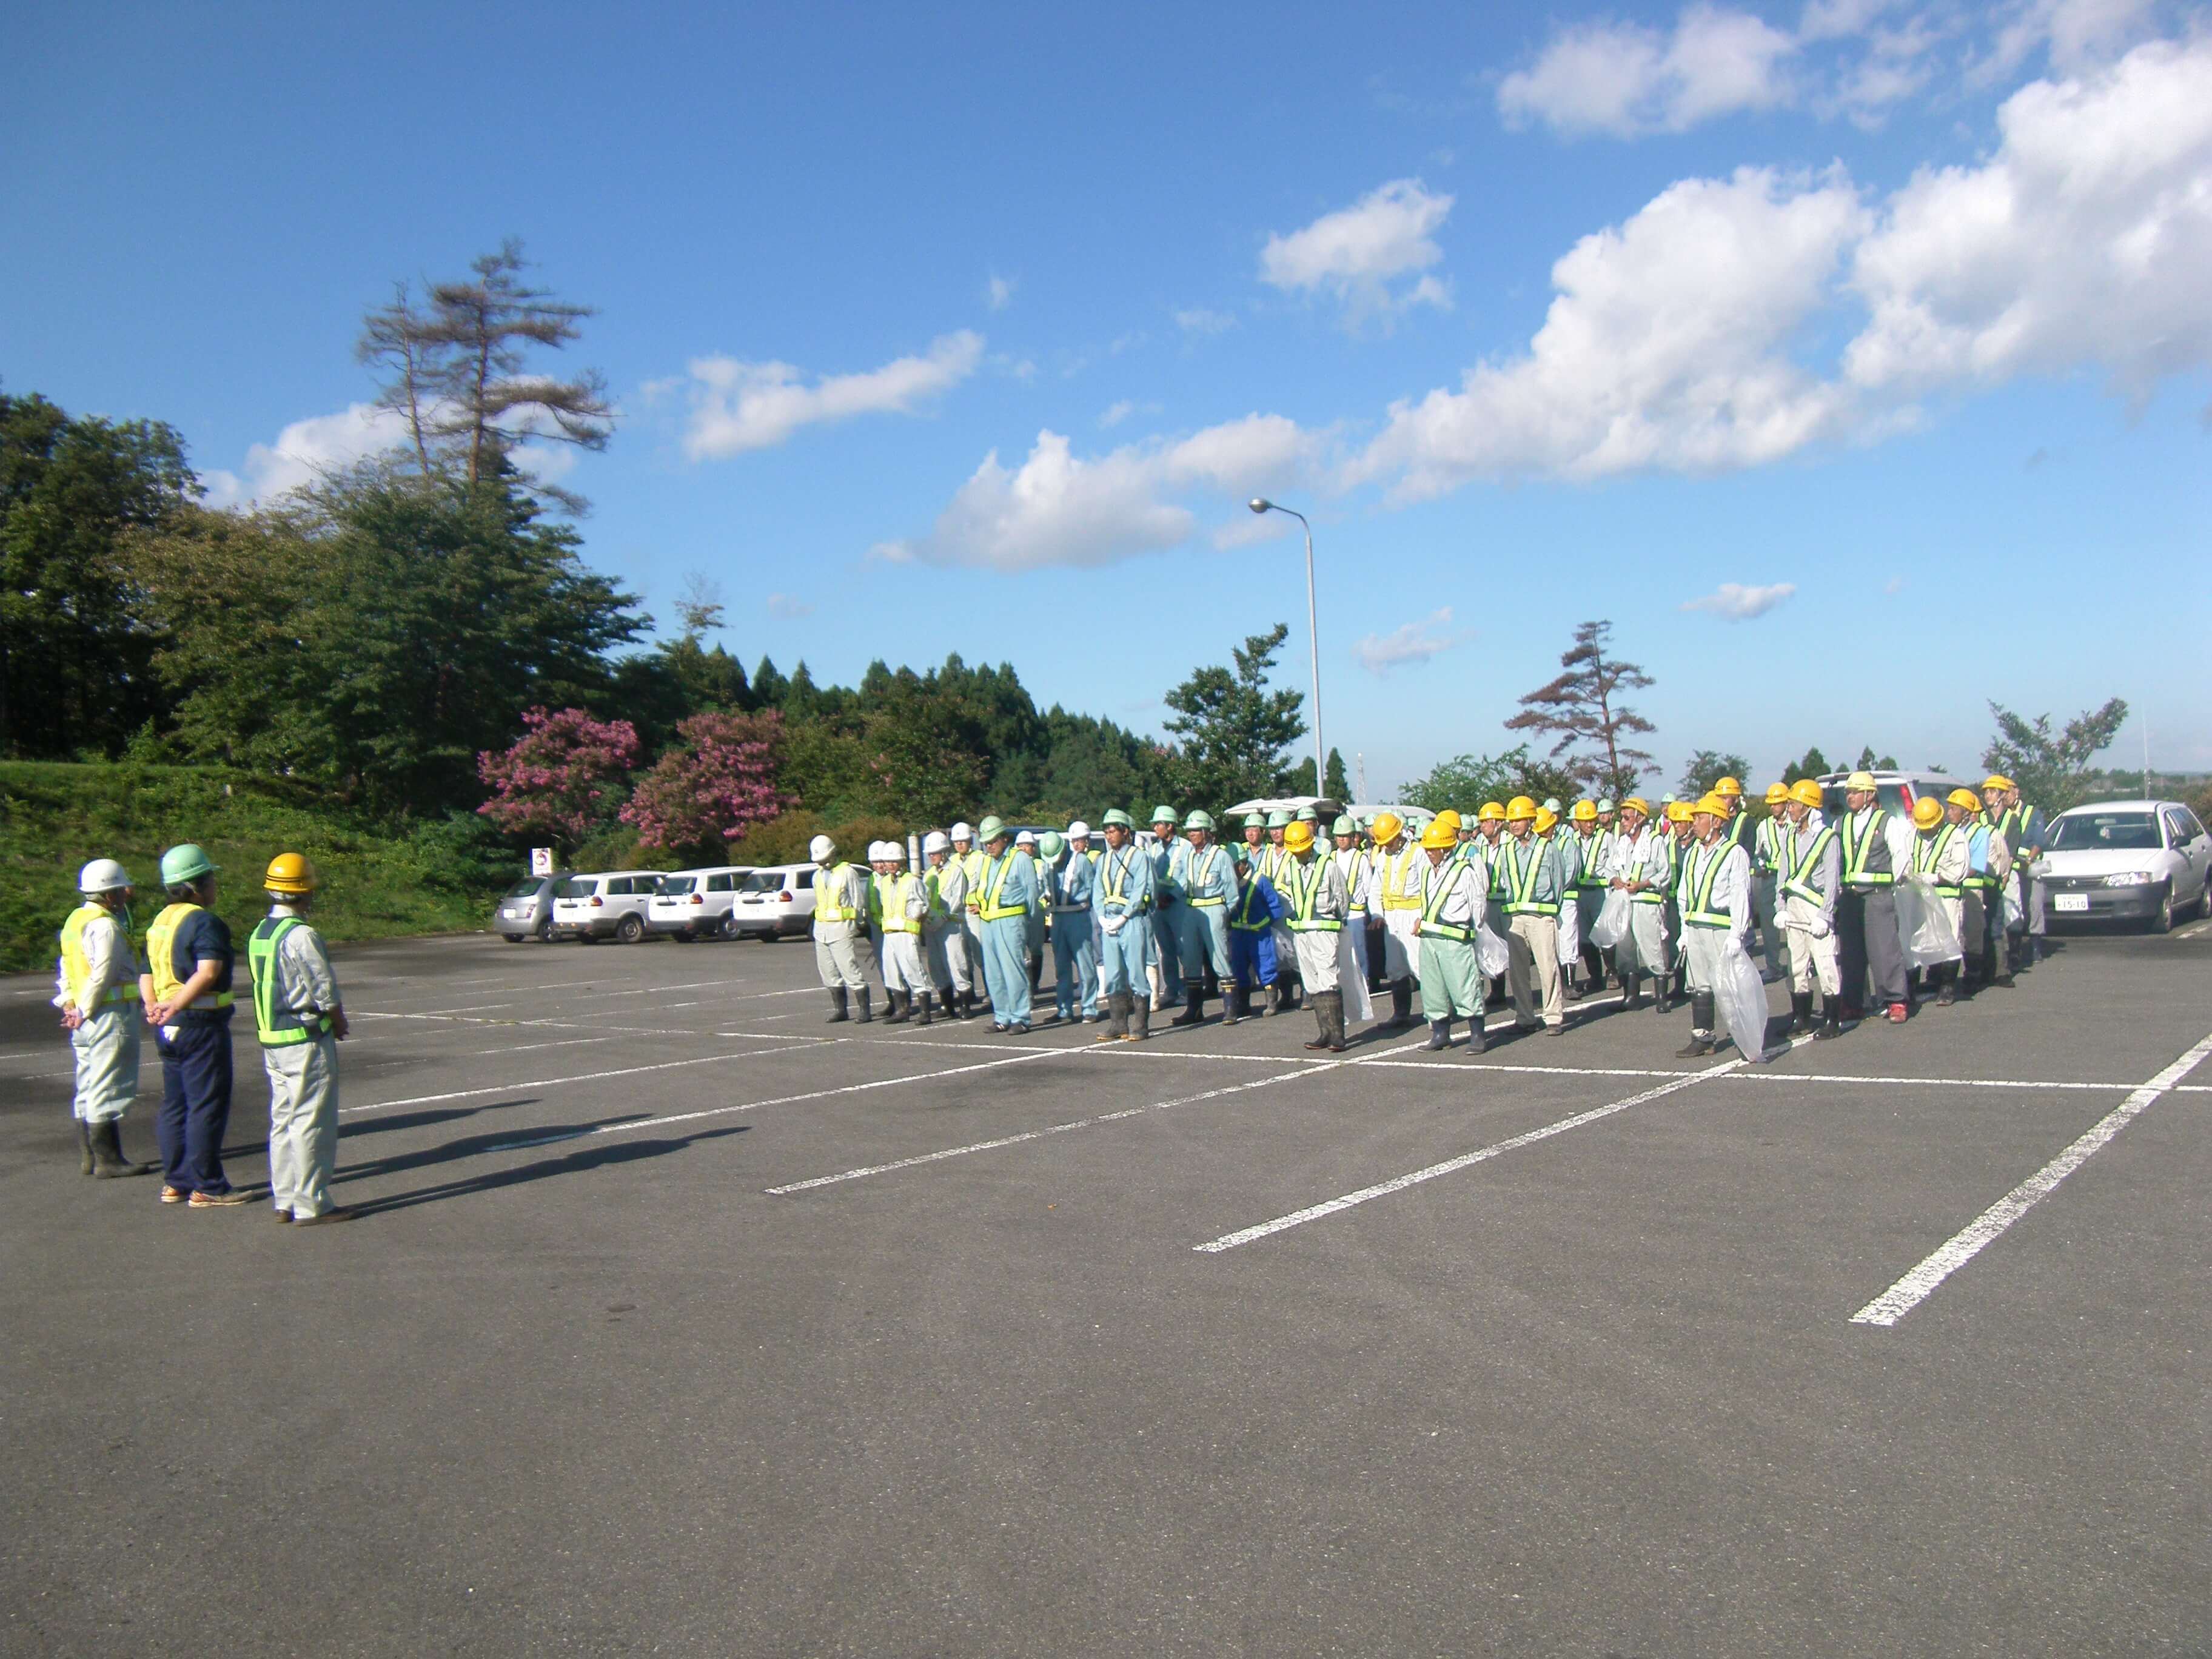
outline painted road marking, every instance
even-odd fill
[[[596,1073],[511,1083],[386,1101],[339,1109],[343,1115],[528,1090],[568,1085],[771,1054],[792,1054],[795,1050],[788,1049],[754,1049],[608,1070]],[[840,1040],[824,1038],[810,1040],[824,1044]]]
[[[2212,1050],[2212,1035],[2208,1035],[2126,1098],[2045,1166],[2007,1194],[1885,1291],[1851,1316],[1850,1323],[1891,1327],[1932,1293],[1947,1278],[2000,1236],[2185,1076]]]
[[[2209,927],[2212,927],[2212,920],[2200,921],[2173,933],[2171,937],[2177,939],[2191,938],[2204,931]]]

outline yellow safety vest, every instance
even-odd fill
[[[248,957],[252,980],[252,1003],[258,1040],[264,1047],[292,1046],[314,1040],[333,1029],[333,1022],[326,1012],[303,1013],[275,1008],[276,955],[284,936],[304,924],[296,917],[270,917],[258,923],[248,939]]]
[[[1218,859],[1224,855],[1218,846],[1210,845],[1201,852],[1194,851],[1188,854],[1186,861],[1184,884],[1188,902],[1194,908],[1219,907],[1227,902],[1221,896],[1197,896],[1200,886],[1210,881],[1218,866]]]
[[[1545,849],[1541,839],[1533,836],[1525,843],[1510,836],[1500,838],[1508,842],[1506,852],[1508,902],[1505,906],[1508,914],[1557,917],[1560,906],[1556,902],[1537,901],[1534,896]],[[1526,864],[1521,860],[1525,853]]]
[[[842,897],[844,888],[844,877],[855,866],[842,862],[824,870],[816,884],[817,902],[815,913],[816,920],[828,921],[855,921],[860,920],[860,908],[844,902]]]
[[[1784,894],[1797,896],[1817,908],[1824,907],[1827,897],[1812,884],[1829,845],[1837,840],[1837,830],[1833,825],[1826,825],[1812,838],[1802,860],[1796,854],[1796,832],[1793,830],[1779,832],[1775,847],[1782,867],[1788,872],[1782,889]]]
[[[148,932],[149,968],[154,981],[156,1002],[167,1002],[180,989],[183,982],[174,972],[174,940],[176,933],[188,916],[204,908],[197,903],[182,902],[167,905],[156,917]],[[204,1005],[220,1009],[234,1006],[234,994],[227,990],[215,993],[194,1004],[195,1008]]]
[[[1343,923],[1335,918],[1316,917],[1313,913],[1323,880],[1324,861],[1318,854],[1303,865],[1293,856],[1289,860],[1285,878],[1276,884],[1287,890],[1293,911],[1285,925],[1292,932],[1340,932]]]
[[[94,920],[112,917],[117,922],[126,957],[129,951],[128,914],[114,915],[100,905],[88,902],[68,916],[58,935],[65,985],[70,1003],[82,1012],[94,1012],[86,1007],[85,998],[91,970],[83,944],[84,929]],[[101,1005],[125,1003],[137,1000],[136,973],[132,972],[130,983],[111,986],[100,998]]]
[[[1845,814],[1841,828],[1844,848],[1844,879],[1847,885],[1856,887],[1891,886],[1895,881],[1894,872],[1888,870],[1869,870],[1865,863],[1877,848],[1882,848],[1887,857],[1887,844],[1884,831],[1887,815],[1885,810],[1876,806],[1869,816],[1863,833],[1854,825],[1855,814]]]
[[[1465,943],[1474,938],[1474,927],[1444,924],[1438,919],[1462,868],[1449,858],[1431,872],[1438,878],[1425,901],[1416,930],[1418,936]]]
[[[905,915],[906,904],[915,878],[910,872],[902,872],[888,877],[876,876],[873,880],[872,893],[875,919],[885,933],[920,933],[922,921]]]
[[[1685,888],[1682,916],[1685,924],[1715,929],[1732,928],[1735,924],[1732,914],[1711,910],[1711,891],[1717,879],[1717,872],[1734,843],[1724,835],[1709,848],[1701,846],[1692,849],[1685,864]],[[1700,854],[1709,854],[1700,862]]]
[[[1933,876],[1949,842],[1955,838],[1958,826],[1946,823],[1937,834],[1919,833],[1914,848],[1911,866],[1913,872]],[[1963,889],[1960,885],[1931,882],[1933,891],[1942,897],[1954,899],[1963,897]]]
[[[981,877],[988,862],[988,855],[980,849],[971,848],[970,852],[957,856],[966,879],[964,907],[970,913],[977,912],[979,907]]]
[[[1027,915],[1027,904],[1006,905],[1000,901],[1003,889],[1017,854],[1011,850],[998,860],[994,872],[990,867],[987,855],[984,885],[987,889],[978,908],[979,919],[986,921]]]
[[[1601,828],[1586,837],[1577,836],[1577,850],[1583,860],[1577,879],[1578,886],[1603,888],[1608,880],[1601,870],[1612,841],[1611,833]]]
[[[1418,888],[1409,895],[1405,890],[1405,878],[1408,871],[1419,871],[1414,860],[1420,856],[1419,849],[1408,844],[1395,854],[1384,854],[1382,860],[1382,907],[1385,911],[1420,911],[1425,902]]]

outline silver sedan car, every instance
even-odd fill
[[[2212,903],[2207,873],[2212,873],[2212,840],[2185,803],[2138,799],[2076,806],[2059,815],[2052,823],[2048,848],[2035,872],[2045,889],[2048,921],[2111,921],[2136,923],[2159,933],[2170,930],[2178,912],[2204,914]]]

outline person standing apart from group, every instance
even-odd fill
[[[82,866],[77,885],[84,902],[68,916],[60,930],[57,988],[53,1000],[72,1046],[75,1076],[74,1109],[82,1175],[110,1178],[149,1174],[155,1165],[131,1162],[121,1150],[121,1120],[137,1096],[140,1060],[141,974],[130,942],[131,881],[120,862],[98,858]]]
[[[813,884],[815,900],[812,929],[818,974],[831,995],[833,1012],[827,1023],[842,1023],[853,1017],[849,1005],[856,998],[859,1023],[872,1021],[869,988],[859,955],[868,923],[866,875],[859,866],[837,860],[835,843],[827,835],[817,835],[810,841],[809,856],[817,866]]]
[[[231,1186],[222,1164],[222,1146],[231,1109],[234,1078],[231,1031],[234,948],[228,926],[213,913],[218,870],[201,848],[187,842],[171,848],[161,858],[161,876],[168,902],[148,929],[148,969],[139,981],[147,1022],[156,1029],[156,1047],[163,1067],[164,1093],[156,1126],[165,1172],[161,1201],[200,1208],[234,1206],[247,1201],[247,1194]]]
[[[263,884],[272,907],[247,939],[255,1025],[270,1092],[269,1153],[272,1206],[276,1221],[301,1226],[341,1223],[354,1218],[356,1212],[332,1205],[329,1188],[334,1174],[339,1097],[337,1044],[350,1034],[335,973],[322,937],[307,920],[319,885],[319,873],[304,855],[283,852],[269,864]]]

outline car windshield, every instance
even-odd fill
[[[663,896],[676,896],[690,892],[696,884],[696,878],[686,875],[662,878],[658,885],[657,891]]]
[[[532,878],[519,881],[502,896],[511,899],[535,896],[542,885],[542,878]]]
[[[592,896],[596,891],[595,883],[591,878],[569,878],[558,883],[554,890],[554,896],[557,898],[576,899]]]
[[[785,878],[781,873],[772,871],[758,871],[744,876],[740,891],[750,893],[763,893],[780,890]]]
[[[2160,845],[2160,835],[2148,812],[2094,811],[2063,815],[2055,822],[2050,848],[2056,851],[2110,850],[2157,850]]]

